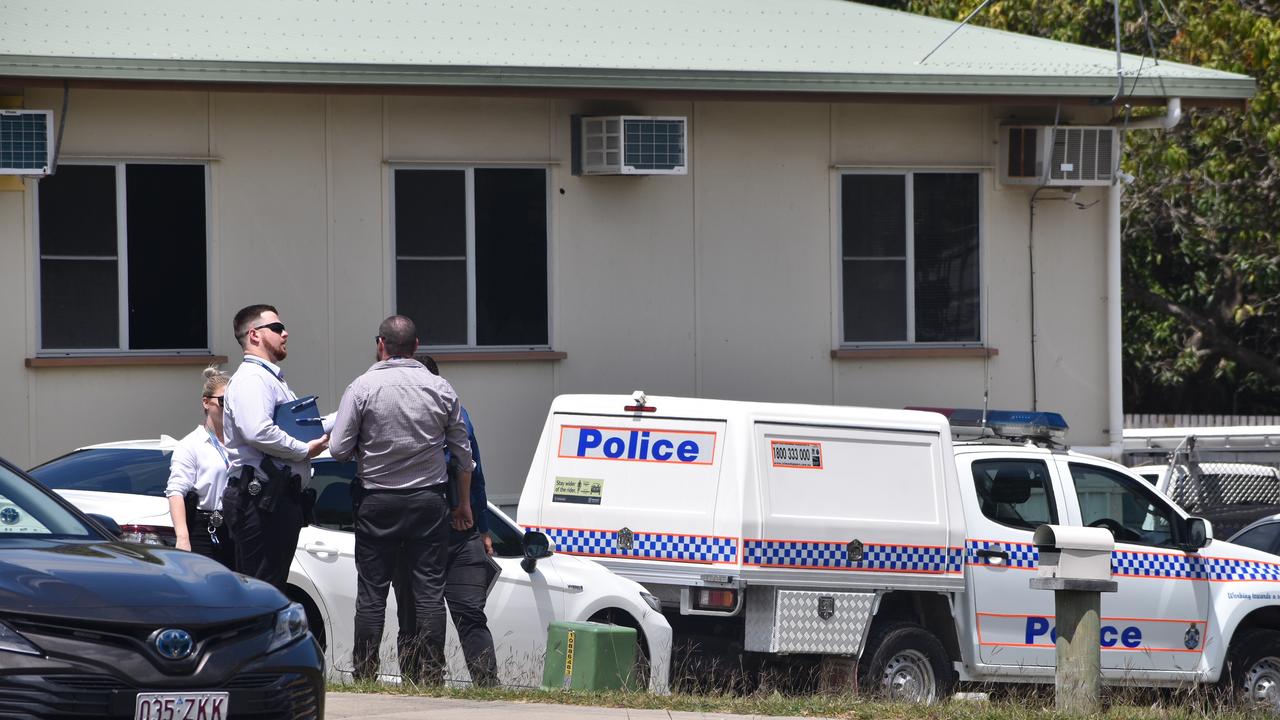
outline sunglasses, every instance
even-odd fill
[[[254,330],[268,329],[277,334],[282,334],[285,330],[285,325],[281,322],[278,321],[253,327]]]
[[[207,395],[203,397],[207,398],[205,399],[215,400],[220,407],[225,408],[224,396],[220,395]]]

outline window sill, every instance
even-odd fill
[[[936,359],[981,358],[996,357],[999,353],[998,349],[991,347],[887,347],[881,348],[832,349],[831,358],[839,360],[888,359]]]
[[[567,353],[559,351],[547,350],[535,350],[533,351],[485,351],[443,352],[439,353],[425,352],[419,352],[417,356],[430,355],[437,363],[468,362],[498,362],[521,361],[559,361],[567,358]]]
[[[70,356],[25,358],[25,366],[29,368],[97,367],[118,366],[140,367],[147,366],[204,366],[227,363],[227,357],[219,355],[103,355],[101,356]]]

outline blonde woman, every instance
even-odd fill
[[[229,568],[234,569],[234,547],[221,511],[222,496],[227,483],[230,461],[223,439],[223,399],[230,377],[213,366],[203,370],[202,404],[205,421],[181,440],[171,458],[170,475],[166,489],[178,548],[199,553],[217,560]]]

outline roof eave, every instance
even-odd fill
[[[274,85],[467,88],[657,90],[693,92],[757,92],[761,93],[911,95],[1033,97],[1113,97],[1118,84],[1115,76],[1023,76],[1001,75],[801,73],[777,72],[468,66],[379,65],[353,64],[94,59],[65,57],[0,56],[0,76],[18,79],[45,80],[85,80],[122,82]],[[1145,76],[1137,79],[1126,78],[1125,98],[1180,98],[1189,100],[1241,102],[1256,94],[1256,81],[1243,75],[1212,78]]]

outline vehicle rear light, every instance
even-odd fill
[[[172,527],[133,524],[121,525],[120,541],[149,545],[176,546],[176,535]]]
[[[738,590],[732,589],[699,588],[697,592],[694,603],[695,608],[701,610],[710,610],[731,611],[736,608],[738,599]]]

